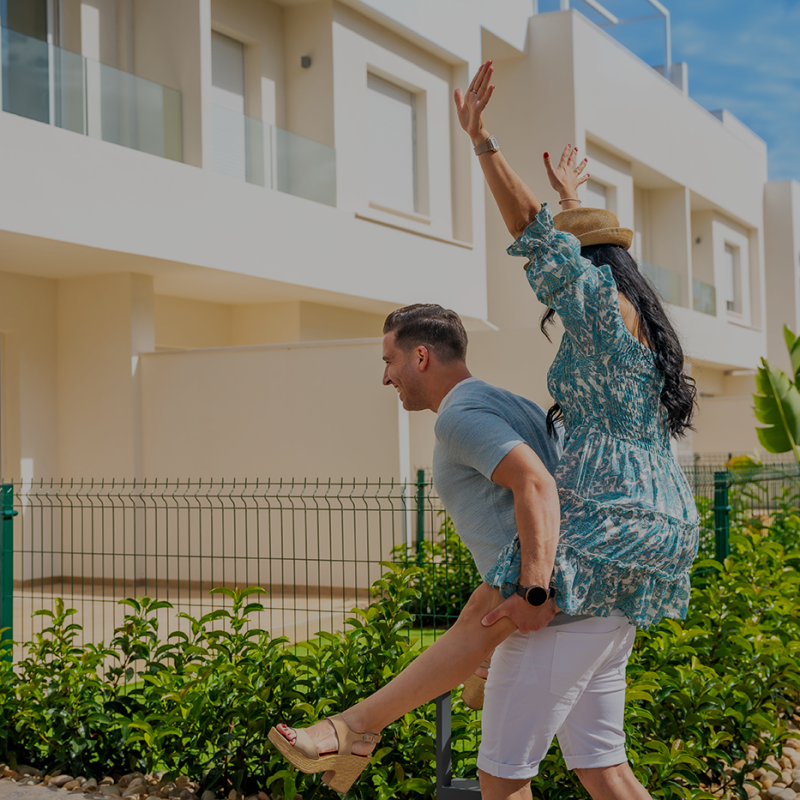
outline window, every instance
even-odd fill
[[[417,186],[416,125],[416,98],[413,93],[369,73],[367,85],[367,117],[369,182],[370,200],[374,203],[397,211],[418,212]]]
[[[3,38],[3,110],[45,123],[50,123],[50,50],[48,46],[48,0],[3,0],[0,10],[2,10]]]
[[[245,99],[245,51],[243,43],[215,31],[212,34],[212,79],[213,137],[212,162],[214,171],[243,180],[247,178]]]
[[[739,248],[726,243],[724,250],[723,271],[721,288],[728,313],[742,314],[740,255]]]
[[[588,180],[584,185],[584,195],[583,206],[589,208],[597,208],[608,209],[607,187],[593,180]]]

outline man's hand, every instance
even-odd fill
[[[468,90],[465,95],[460,88],[456,88],[454,96],[458,119],[461,126],[473,141],[473,145],[477,145],[489,138],[483,120],[482,113],[489,101],[494,90],[494,86],[490,83],[493,71],[492,61],[483,63],[471,82]]]
[[[540,630],[551,622],[555,615],[556,609],[555,599],[550,599],[541,606],[537,607],[531,606],[528,602],[518,595],[514,594],[486,615],[481,622],[485,626],[490,626],[503,617],[507,617],[512,620],[522,634]]]

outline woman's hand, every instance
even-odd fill
[[[459,123],[472,140],[474,147],[483,142],[490,137],[484,125],[482,114],[491,97],[495,87],[490,83],[493,72],[492,60],[483,63],[472,80],[466,93],[462,95],[462,89],[456,88],[454,96]]]
[[[562,200],[566,201],[570,199],[577,200],[577,188],[591,177],[589,173],[581,175],[589,160],[585,158],[576,165],[577,148],[567,144],[556,167],[554,167],[548,153],[544,153],[544,163],[551,186],[558,192]],[[561,206],[567,209],[578,204],[565,202]]]

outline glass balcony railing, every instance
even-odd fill
[[[336,177],[334,148],[254,119],[220,105],[213,106],[213,171],[255,184],[332,206],[336,206]]]
[[[681,279],[679,273],[643,260],[637,260],[641,273],[648,279],[662,300],[672,304],[685,307],[687,304],[681,290]],[[705,314],[716,316],[716,291],[714,286],[693,278],[693,310]]]
[[[182,128],[181,95],[179,91],[142,78],[3,27],[1,31],[2,62],[2,107],[4,111],[36,120],[92,137],[182,162]]]
[[[675,305],[682,305],[681,277],[677,272],[643,260],[638,260],[639,271],[646,277],[663,301]]]
[[[716,294],[716,290],[714,286],[695,279],[693,281],[693,310],[713,316],[717,315]]]

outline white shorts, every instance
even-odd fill
[[[477,763],[480,769],[492,776],[508,779],[528,779],[537,775],[540,763],[548,752],[553,737],[557,736],[567,767],[573,769],[613,766],[627,761],[623,724],[626,683],[625,672],[636,630],[621,613],[616,611],[609,617],[595,617],[526,634],[514,633],[494,651],[487,681],[482,719],[482,736]]]

